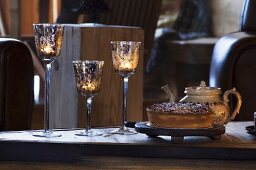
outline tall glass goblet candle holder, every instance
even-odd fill
[[[111,44],[112,58],[113,66],[116,72],[118,72],[122,79],[123,83],[123,109],[122,107],[123,113],[123,126],[118,129],[112,132],[112,133],[117,134],[129,135],[136,134],[136,132],[132,130],[129,129],[124,125],[127,119],[127,102],[128,84],[128,80],[131,75],[133,75],[138,64],[139,58],[139,48],[141,43],[140,42],[126,41],[112,41]]]
[[[82,95],[86,102],[87,108],[87,123],[86,130],[78,133],[76,133],[76,135],[81,136],[98,136],[103,134],[95,132],[91,128],[91,124],[92,104],[92,100],[95,95],[100,91],[101,82],[103,66],[104,65],[104,61],[92,61],[86,60],[84,61],[73,61],[73,66],[76,82],[77,92]]]
[[[45,67],[45,97],[44,118],[44,131],[35,133],[32,135],[39,137],[45,137],[49,138],[54,137],[60,137],[61,135],[57,133],[52,131],[49,126],[49,93],[50,89],[51,71],[52,64],[58,56],[59,56],[62,45],[62,43],[64,27],[63,25],[55,24],[33,24],[34,34],[36,47],[39,55],[42,59]]]

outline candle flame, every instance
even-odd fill
[[[44,45],[42,51],[46,54],[51,54],[52,53],[52,49],[51,46],[47,45],[45,47]]]
[[[137,66],[138,62],[138,56],[132,55],[125,55],[113,54],[114,56],[114,63],[113,63],[115,68],[120,71],[134,71]]]
[[[89,83],[91,82],[87,83],[86,83],[82,85],[82,89],[85,91],[93,92],[98,91],[97,86],[93,83]]]

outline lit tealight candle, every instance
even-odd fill
[[[131,63],[128,61],[124,61],[123,63],[122,61],[119,67],[120,70],[131,70],[133,67],[132,63]]]
[[[87,83],[83,85],[82,88],[83,89],[86,91],[92,92],[97,91],[97,88],[94,83]]]
[[[49,45],[45,45],[44,47],[43,45],[42,52],[45,53],[47,55],[51,54],[52,52],[52,47]]]

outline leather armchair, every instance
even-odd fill
[[[34,96],[33,91],[33,80],[34,74],[33,63],[30,51],[25,44],[20,41],[14,39],[8,38],[0,38],[0,131],[5,130],[23,130],[31,128],[31,121],[32,117]]]
[[[237,91],[241,94],[243,101],[240,113],[236,118],[236,120],[253,120],[253,114],[256,110],[256,69],[256,0],[245,0],[244,3],[241,18],[241,22],[240,31],[226,35],[219,40],[216,44],[214,48],[211,64],[210,71],[210,86],[216,87],[220,87],[224,91],[231,88],[236,87]],[[231,102],[232,110],[235,106],[235,102],[232,97]]]

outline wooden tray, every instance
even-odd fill
[[[254,126],[248,126],[245,128],[247,131],[247,133],[252,135],[256,136],[256,129],[255,131]]]
[[[224,134],[225,132],[225,127],[221,125],[215,125],[211,128],[167,128],[152,126],[150,126],[148,122],[139,122],[135,124],[135,130],[140,133],[143,133],[150,137],[165,136],[170,136],[172,137],[171,140],[173,143],[179,143],[184,141],[184,137],[187,136],[205,136],[211,138],[209,139],[217,140],[221,138],[221,134]]]
[[[221,140],[212,140],[205,137],[186,137],[184,143],[179,144],[169,142],[172,140],[170,136],[166,136],[157,138],[151,138],[142,133],[131,135],[121,135],[113,134],[109,136],[108,134],[117,128],[94,128],[93,130],[104,134],[100,136],[90,137],[75,136],[75,133],[83,131],[85,129],[71,129],[55,130],[63,136],[60,137],[47,139],[33,136],[34,130],[30,131],[4,131],[0,132],[0,164],[4,161],[8,161],[43,162],[77,162],[84,161],[86,157],[114,157],[118,156],[125,157],[139,157],[156,158],[162,159],[171,158],[170,161],[174,161],[171,159],[214,159],[209,161],[213,166],[213,160],[221,160],[220,164],[225,160],[252,160],[256,160],[256,137],[246,133],[245,127],[253,125],[253,121],[247,122],[239,122],[231,121],[225,127],[225,134],[221,135]],[[81,165],[83,166],[87,165],[88,161],[84,163]],[[11,165],[11,169],[15,169]],[[26,168],[30,170],[34,168]]]

